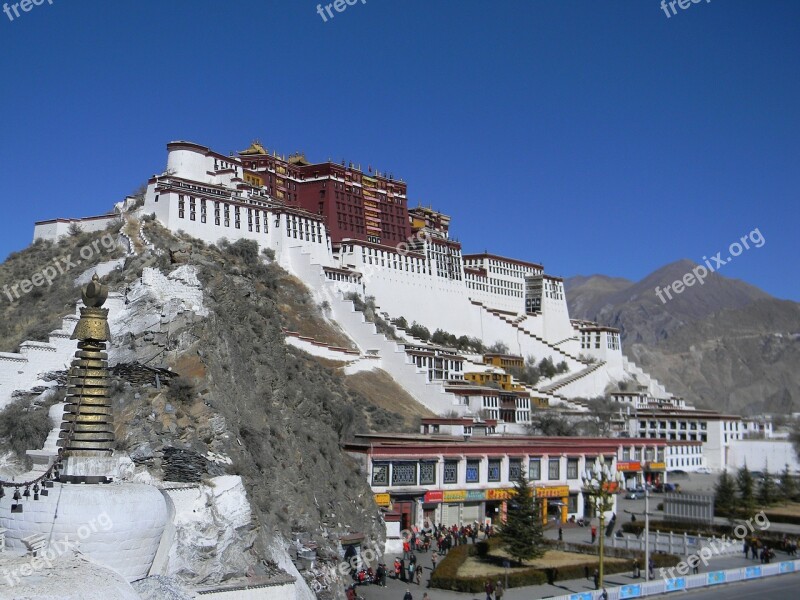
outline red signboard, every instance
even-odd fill
[[[642,470],[641,462],[637,461],[617,461],[617,471],[625,472],[638,471]]]
[[[427,491],[422,502],[429,503],[443,502],[443,491]]]

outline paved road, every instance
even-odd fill
[[[773,577],[761,580],[736,583],[710,588],[687,592],[686,594],[694,600],[717,599],[733,600],[772,599],[786,599],[797,598],[800,585],[800,574],[792,574]]]
[[[426,588],[431,574],[430,553],[421,553],[416,556],[424,569],[421,586],[388,579],[386,589],[373,585],[361,586],[357,592],[367,600],[402,600],[406,589],[410,590],[415,600],[422,600],[423,594],[427,592],[430,600],[484,600],[484,594],[459,593],[450,591]],[[591,581],[582,579],[559,582],[555,585],[530,586],[522,588],[513,588],[505,592],[504,600],[529,600],[559,596],[572,593],[591,591],[593,586]],[[730,569],[755,564],[752,560],[744,559],[738,554],[733,556],[713,557],[708,568],[701,568],[701,572],[712,570]],[[563,539],[567,541],[588,543],[590,534],[588,529],[571,525],[563,527]],[[639,581],[632,578],[630,573],[617,574],[605,577],[606,586],[617,586],[630,584]],[[715,590],[717,595],[708,597],[730,599],[727,594],[736,584],[730,584]],[[553,538],[557,537],[557,527],[550,527],[545,533],[547,537]],[[771,579],[792,579],[793,585],[798,586],[798,578],[794,575],[787,575]],[[386,555],[383,559],[390,569],[396,555]],[[779,551],[776,560],[785,560],[786,555]],[[782,596],[788,599],[798,596],[796,593]],[[760,594],[763,600],[774,597],[770,595]]]

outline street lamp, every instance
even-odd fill
[[[605,513],[614,507],[614,495],[622,485],[623,477],[622,473],[615,470],[610,464],[606,464],[605,457],[601,455],[597,457],[592,465],[588,467],[582,477],[584,495],[590,499],[599,519],[599,570],[598,589],[602,589],[604,573],[604,531]]]

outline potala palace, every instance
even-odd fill
[[[146,236],[143,223],[153,218],[171,232],[181,232],[210,244],[243,239],[257,242],[266,260],[273,260],[307,286],[324,315],[352,341],[350,348],[334,346],[298,332],[284,331],[286,343],[318,357],[342,362],[345,375],[380,368],[435,417],[421,417],[420,434],[360,433],[343,448],[367,474],[376,505],[393,510],[382,516],[391,550],[401,528],[429,521],[453,523],[495,518],[505,514],[510,485],[524,468],[540,497],[553,500],[547,511],[562,521],[590,514],[579,476],[600,455],[611,457],[626,486],[666,481],[669,471],[725,470],[746,464],[778,471],[786,464],[799,470],[790,443],[773,439],[771,423],[697,409],[676,396],[623,355],[619,329],[569,317],[563,279],[547,273],[543,265],[488,253],[466,254],[450,234],[451,218],[429,207],[409,207],[406,183],[382,172],[345,163],[311,163],[301,154],[283,157],[255,142],[237,155],[225,156],[197,143],[169,142],[166,171],[150,178],[143,198],[126,198],[108,215],[36,222],[33,240],[56,240],[75,230],[100,233],[122,221],[116,241],[131,256],[145,248],[162,253]],[[139,358],[123,338],[154,336],[162,324],[206,318],[209,312],[195,266],[182,264],[165,273],[148,265],[124,293],[97,287],[99,279],[125,262],[119,259],[70,276],[84,286],[84,299],[45,342],[22,342],[17,353],[0,352],[0,410],[10,404],[17,392],[52,388],[51,372],[71,373],[67,400],[50,408],[53,430],[43,448],[29,451],[34,469],[2,484],[14,494],[0,494],[0,539],[17,552],[39,544],[60,514],[59,530],[76,536],[102,505],[116,506],[106,515],[114,525],[83,552],[101,566],[78,565],[75,577],[102,581],[111,595],[124,598],[127,582],[197,570],[225,571],[219,564],[202,562],[211,530],[229,558],[243,553],[240,532],[251,524],[251,508],[240,476],[224,475],[191,484],[158,481],[123,453],[113,451],[112,409],[106,390],[107,366],[135,363]],[[538,411],[551,410],[571,419],[592,415],[592,400],[602,397],[616,402],[605,437],[563,438],[530,436],[529,428]],[[196,592],[212,598],[313,598],[283,546],[275,550],[279,569],[289,576],[249,588],[233,583]],[[531,361],[548,360],[552,368],[531,384],[518,377]],[[20,489],[36,495],[37,507],[19,516]],[[468,340],[455,349],[419,332],[446,332],[447,338]],[[204,460],[229,466],[230,458],[210,454]],[[63,466],[59,448],[71,451]]]
[[[674,397],[658,382],[623,355],[618,329],[570,317],[562,278],[546,273],[543,265],[487,253],[464,254],[460,243],[450,238],[450,217],[427,207],[408,208],[407,184],[385,173],[342,162],[311,163],[301,154],[282,156],[256,142],[236,155],[225,156],[197,143],[178,141],[168,143],[166,171],[149,179],[144,204],[134,209],[132,199],[118,205],[116,214],[76,219],[63,218],[35,223],[34,239],[57,239],[75,222],[85,231],[100,231],[121,215],[154,215],[168,230],[181,231],[208,243],[246,238],[274,251],[278,263],[303,281],[319,301],[329,304],[333,318],[360,349],[349,357],[356,370],[366,364],[383,368],[418,401],[438,415],[496,420],[494,431],[521,434],[533,411],[548,406],[575,413],[588,411],[586,399],[607,396],[627,407],[616,424],[616,435],[667,440],[670,444],[662,469],[718,469],[741,464],[747,455],[776,469],[795,461],[785,445],[757,444],[752,438],[772,438],[771,424],[694,408],[683,399]],[[469,355],[417,339],[401,328],[401,340],[388,340],[352,306],[352,294],[373,298],[382,315],[390,321],[400,318],[459,336],[467,336],[508,348],[507,356]],[[515,380],[502,369],[505,364],[521,364],[525,357],[549,358],[567,370],[532,387]],[[346,354],[288,333],[287,341],[312,352],[342,358]]]

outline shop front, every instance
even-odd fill
[[[437,523],[437,509],[441,506],[443,499],[443,491],[429,491],[425,493],[422,506],[423,510],[423,526],[427,525],[431,526]]]
[[[461,522],[461,507],[466,499],[467,490],[449,490],[443,492],[441,508],[441,523],[447,527],[454,525],[459,525]]]
[[[494,489],[486,490],[485,515],[484,523],[496,524],[505,522],[507,511],[507,502],[514,489],[502,488],[500,489]]]
[[[646,483],[653,485],[657,485],[665,482],[666,464],[665,462],[651,462],[646,463],[644,470],[644,475]]]
[[[462,510],[461,523],[465,525],[482,521],[483,517],[483,509],[486,496],[485,490],[467,490],[465,499]]]
[[[418,524],[418,517],[421,520],[422,515],[420,511],[424,505],[425,490],[404,490],[401,492],[390,492],[390,509],[400,515],[400,524],[401,530],[407,530]]]
[[[535,498],[540,500],[542,504],[542,520],[545,525],[550,518],[565,523],[567,522],[569,501],[569,487],[565,485],[563,486],[538,486],[534,487]]]
[[[641,484],[642,482],[642,463],[638,461],[618,461],[616,465],[616,470],[622,474],[624,478],[624,483],[623,485],[625,489],[632,489]]]

